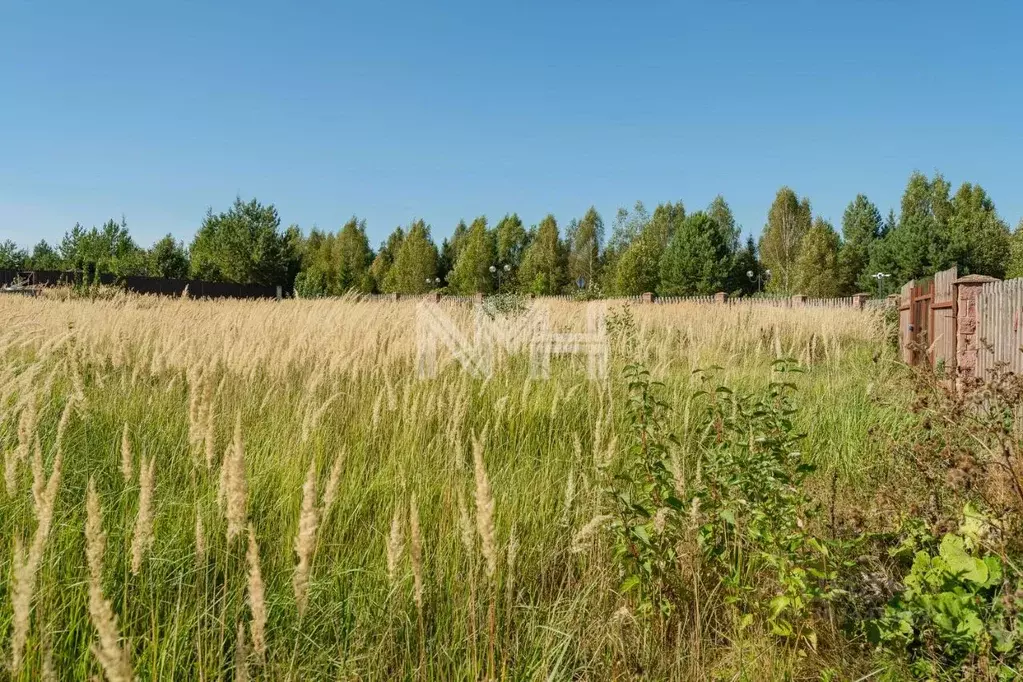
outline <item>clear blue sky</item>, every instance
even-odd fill
[[[147,246],[167,231],[190,241],[208,206],[221,211],[238,195],[276,204],[285,224],[335,229],[354,213],[366,219],[374,247],[397,225],[423,216],[439,243],[459,219],[517,211],[528,225],[552,211],[563,226],[595,204],[609,229],[618,206],[682,199],[691,211],[721,192],[746,231],[758,235],[776,189],[787,183],[838,226],[842,211],[857,192],[864,192],[885,212],[897,204],[909,172],[941,170],[954,186],[965,180],[982,183],[1012,227],[1023,214],[1023,4],[1006,2],[807,2],[803,3],[461,2],[36,2],[8,0],[0,6],[0,235],[28,246],[42,238],[56,240],[77,221],[89,226],[124,214],[137,241]]]

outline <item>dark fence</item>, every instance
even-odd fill
[[[279,288],[272,286],[243,284],[134,276],[118,277],[111,274],[100,274],[98,280],[100,284],[121,287],[128,291],[144,294],[179,296],[187,289],[190,297],[198,298],[277,298]],[[0,270],[0,286],[5,286],[17,281],[36,286],[56,286],[81,284],[83,280],[83,272]],[[94,283],[95,277],[88,280]]]

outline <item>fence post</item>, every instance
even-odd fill
[[[857,310],[863,310],[867,301],[870,295],[866,293],[859,293],[852,296],[852,307]]]
[[[651,292],[644,292],[642,295],[641,302],[645,304],[654,303],[654,294]]]
[[[397,302],[400,300],[401,294],[396,292],[391,294],[391,301],[393,302]]]
[[[719,304],[726,304],[728,300],[728,294],[725,292],[718,292],[714,294],[714,303]]]
[[[953,281],[953,297],[955,317],[956,363],[958,370],[957,385],[964,379],[975,378],[978,361],[979,339],[984,330],[979,329],[977,309],[977,298],[983,284],[999,281],[995,278],[982,275],[969,275]]]
[[[792,307],[804,307],[806,302],[807,296],[800,294],[796,294],[792,296]]]
[[[474,293],[472,299],[473,305],[482,305],[484,301],[484,297],[483,293]]]
[[[283,298],[282,293],[282,286],[277,284],[276,289],[276,299],[279,301]]]

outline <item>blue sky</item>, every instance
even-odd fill
[[[618,206],[682,199],[691,211],[723,193],[747,233],[759,234],[774,193],[784,183],[810,198],[816,212],[838,224],[845,205],[861,191],[886,211],[897,204],[909,172],[941,170],[954,186],[965,180],[982,183],[1012,227],[1023,215],[1023,3],[870,2],[740,3],[517,2],[513,3],[165,2],[6,2],[0,5],[0,237],[29,245],[41,239],[56,240],[77,221],[89,226],[123,214],[137,240],[146,246],[167,232],[190,241],[208,206],[221,211],[238,195],[276,204],[285,224],[335,229],[354,213],[366,219],[374,247],[397,225],[424,217],[439,242],[459,219],[517,211],[528,225],[552,211],[563,226],[593,203],[610,226]]]

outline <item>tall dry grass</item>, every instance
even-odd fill
[[[628,677],[643,669],[652,678],[690,679],[696,669],[690,647],[671,646],[629,614],[605,534],[601,492],[626,440],[627,414],[616,374],[590,381],[583,358],[555,359],[549,381],[530,380],[526,354],[498,353],[490,380],[476,379],[443,354],[436,379],[416,377],[415,303],[338,301],[216,302],[124,296],[101,302],[0,298],[0,449],[4,451],[5,483],[0,504],[0,594],[10,595],[0,613],[7,668],[15,679],[37,679],[54,670],[60,679],[222,679],[393,679],[551,679]],[[882,331],[875,315],[847,310],[696,306],[633,306],[637,333],[621,352],[647,363],[673,407],[670,426],[681,436],[680,476],[689,475],[695,368],[719,365],[721,380],[737,387],[762,385],[778,355],[797,357],[808,370],[798,381],[808,442],[825,475],[861,487],[893,468],[874,432],[899,428],[899,418],[871,400],[891,370],[872,361]],[[703,643],[701,669],[732,675],[737,650],[726,640]],[[758,670],[786,675],[805,666],[757,639]],[[551,320],[562,331],[585,330],[586,311],[579,303],[553,303]],[[445,309],[467,333],[473,323],[469,308],[445,303]]]

